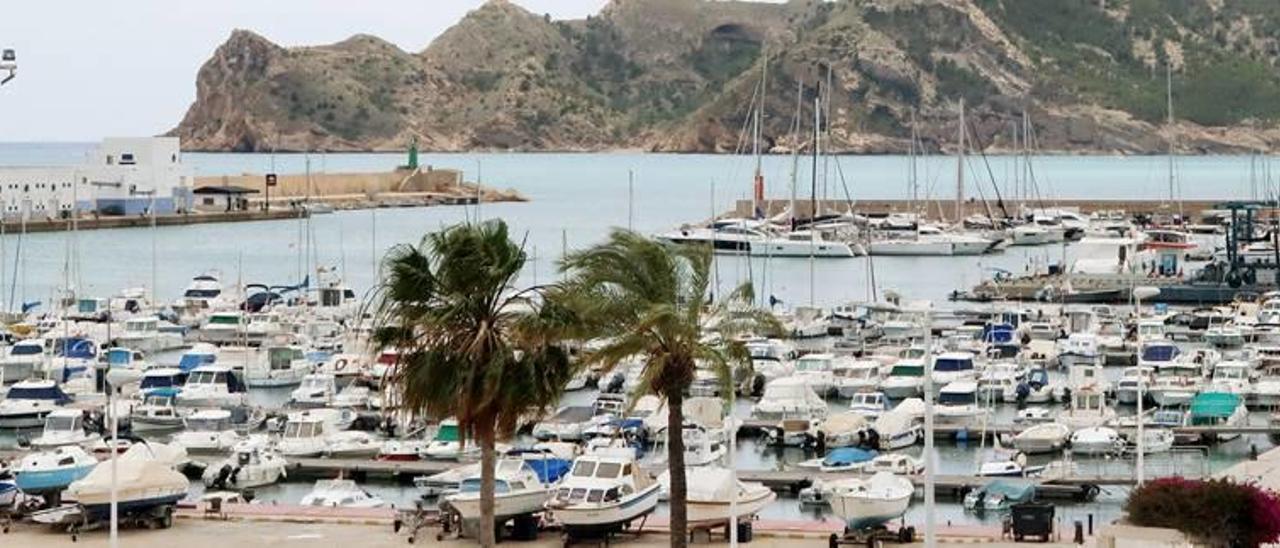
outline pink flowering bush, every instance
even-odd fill
[[[1183,478],[1163,478],[1148,483],[1132,492],[1125,507],[1130,522],[1136,525],[1176,529],[1212,546],[1233,547],[1254,547],[1280,540],[1280,497],[1275,493],[1250,484],[1239,484],[1227,479],[1207,480],[1190,480]]]

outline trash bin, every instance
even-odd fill
[[[1021,542],[1024,538],[1029,536],[1038,537],[1043,542],[1050,540],[1053,530],[1053,523],[1055,512],[1055,506],[1046,503],[1036,502],[1029,502],[1012,506],[1010,515],[1013,536],[1015,541]]]
[[[737,532],[738,541],[741,543],[747,543],[752,541],[753,531],[752,522],[749,520],[740,520],[737,524],[738,531]]]

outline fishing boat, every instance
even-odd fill
[[[502,457],[496,462],[494,474],[494,515],[497,524],[504,522],[509,518],[541,512],[552,491],[541,480],[533,468],[522,458]],[[480,500],[481,478],[478,470],[460,481],[457,492],[445,496],[443,500],[465,520],[475,520],[480,518]]]
[[[570,473],[562,481],[553,498],[544,505],[546,509],[570,537],[606,534],[619,531],[654,511],[660,498],[661,485],[648,476],[635,462],[632,454],[622,451],[605,451],[577,457]]]
[[[100,439],[101,435],[89,433],[86,428],[83,411],[76,409],[57,409],[48,414],[45,418],[44,427],[41,435],[31,440],[32,447],[39,449],[46,449],[69,445],[86,446]]]
[[[1063,449],[1071,435],[1071,429],[1065,425],[1054,422],[1033,425],[1019,433],[1012,440],[1013,447],[1022,452],[1028,454],[1054,453]]]
[[[902,516],[909,507],[915,488],[910,480],[887,472],[878,472],[868,479],[841,479],[826,484],[832,510],[837,516],[844,520],[847,528],[857,530],[877,526]]]
[[[728,523],[734,515],[740,520],[749,520],[767,506],[776,500],[777,496],[772,490],[760,483],[739,481],[734,471],[720,467],[702,467],[687,471],[687,520],[692,527],[709,527]],[[657,479],[665,493],[670,490],[670,471],[665,471]]]
[[[231,455],[222,461],[213,463],[206,467],[202,475],[202,481],[206,487],[220,489],[246,489],[270,485],[282,480],[287,476],[287,462],[279,452],[270,447],[261,439],[252,439],[237,443],[232,450]]]
[[[300,500],[300,506],[355,508],[379,508],[385,505],[383,499],[366,491],[358,486],[354,481],[346,479],[325,479],[316,481],[312,490]]]
[[[192,453],[199,452],[221,452],[229,450],[240,441],[240,437],[232,425],[231,412],[221,409],[207,409],[196,411],[184,419],[185,430],[176,434],[172,438],[173,443]]]
[[[66,404],[71,402],[71,398],[52,380],[28,380],[16,383],[9,388],[4,399],[0,401],[0,428],[13,429],[38,427],[43,425],[46,416]]]
[[[71,483],[88,475],[99,461],[79,446],[62,446],[51,450],[32,453],[23,457],[14,470],[16,477],[16,485],[24,492],[37,495],[56,494],[67,488]]]

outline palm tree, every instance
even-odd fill
[[[499,220],[477,224],[461,224],[427,235],[418,246],[402,245],[392,249],[384,260],[386,275],[373,295],[374,342],[382,347],[400,350],[393,380],[405,409],[436,420],[455,416],[464,439],[472,438],[481,446],[481,495],[480,545],[494,546],[495,441],[511,436],[524,418],[543,412],[556,403],[573,372],[568,355],[561,345],[559,316],[553,307],[544,305],[542,288],[514,289],[514,284],[527,258],[521,246],[510,241],[506,225]]]
[[[735,332],[777,328],[771,316],[748,305],[752,299],[750,284],[742,286],[717,305],[709,293],[711,254],[708,249],[670,244],[624,230],[614,230],[603,244],[568,255],[561,266],[569,276],[557,296],[568,301],[561,306],[574,311],[577,317],[602,344],[584,355],[584,361],[602,365],[607,369],[630,357],[640,357],[644,364],[640,389],[665,397],[667,408],[667,444],[671,483],[669,492],[671,547],[684,547],[687,542],[687,489],[682,435],[684,394],[693,380],[699,362],[715,370],[726,390],[734,390],[732,369],[751,364],[743,346],[728,336]],[[722,332],[708,337],[708,329]]]

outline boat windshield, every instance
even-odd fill
[[[209,318],[208,323],[214,325],[238,325],[240,322],[240,317],[233,315],[214,315]]]
[[[796,362],[796,372],[819,372],[829,370],[829,364],[827,360],[822,358],[802,358]]]
[[[1179,353],[1177,346],[1167,345],[1152,345],[1143,349],[1142,359],[1145,361],[1172,361]]]
[[[923,365],[894,365],[890,373],[890,376],[901,377],[923,377]]]
[[[190,288],[184,292],[184,297],[198,299],[212,299],[218,297],[221,292],[219,289],[212,289]]]
[[[11,387],[5,397],[9,400],[50,400],[62,403],[69,401],[69,397],[56,386],[51,385],[42,387],[29,387],[17,386]]]
[[[459,492],[464,493],[478,493],[480,490],[481,482],[481,478],[467,478],[460,483],[459,488]],[[511,492],[511,487],[507,481],[499,479],[495,479],[495,493],[501,494]]]
[[[144,404],[160,407],[167,407],[172,406],[173,398],[167,395],[159,395],[153,394],[145,397]]]
[[[178,364],[178,368],[185,371],[188,371],[202,365],[213,364],[216,360],[216,355],[209,353],[200,353],[190,352],[182,355]]]
[[[268,350],[268,355],[269,367],[274,370],[287,369],[291,367],[293,361],[303,358],[301,349],[293,347],[277,347]]]
[[[227,419],[219,418],[200,417],[198,418],[188,418],[186,422],[187,429],[191,431],[215,432],[227,430],[229,425]]]
[[[76,417],[68,416],[50,416],[45,419],[44,431],[70,431],[77,428],[77,422]]]
[[[318,433],[320,424],[315,422],[288,422],[285,427],[283,437],[294,439],[315,437]]]
[[[187,384],[196,384],[219,385],[227,384],[226,372],[204,371],[197,371],[190,376]]]
[[[976,403],[976,397],[975,393],[969,392],[944,392],[938,395],[938,403],[944,405],[971,405]]]
[[[43,352],[43,347],[38,344],[18,344],[10,347],[10,355],[17,356],[26,356],[42,354]]]
[[[144,376],[140,383],[140,389],[163,388],[169,388],[184,385],[182,375],[178,374],[163,374],[161,375],[152,375]]]
[[[973,360],[966,358],[960,358],[940,357],[935,360],[934,367],[934,371],[945,372],[953,372],[973,370]]]

